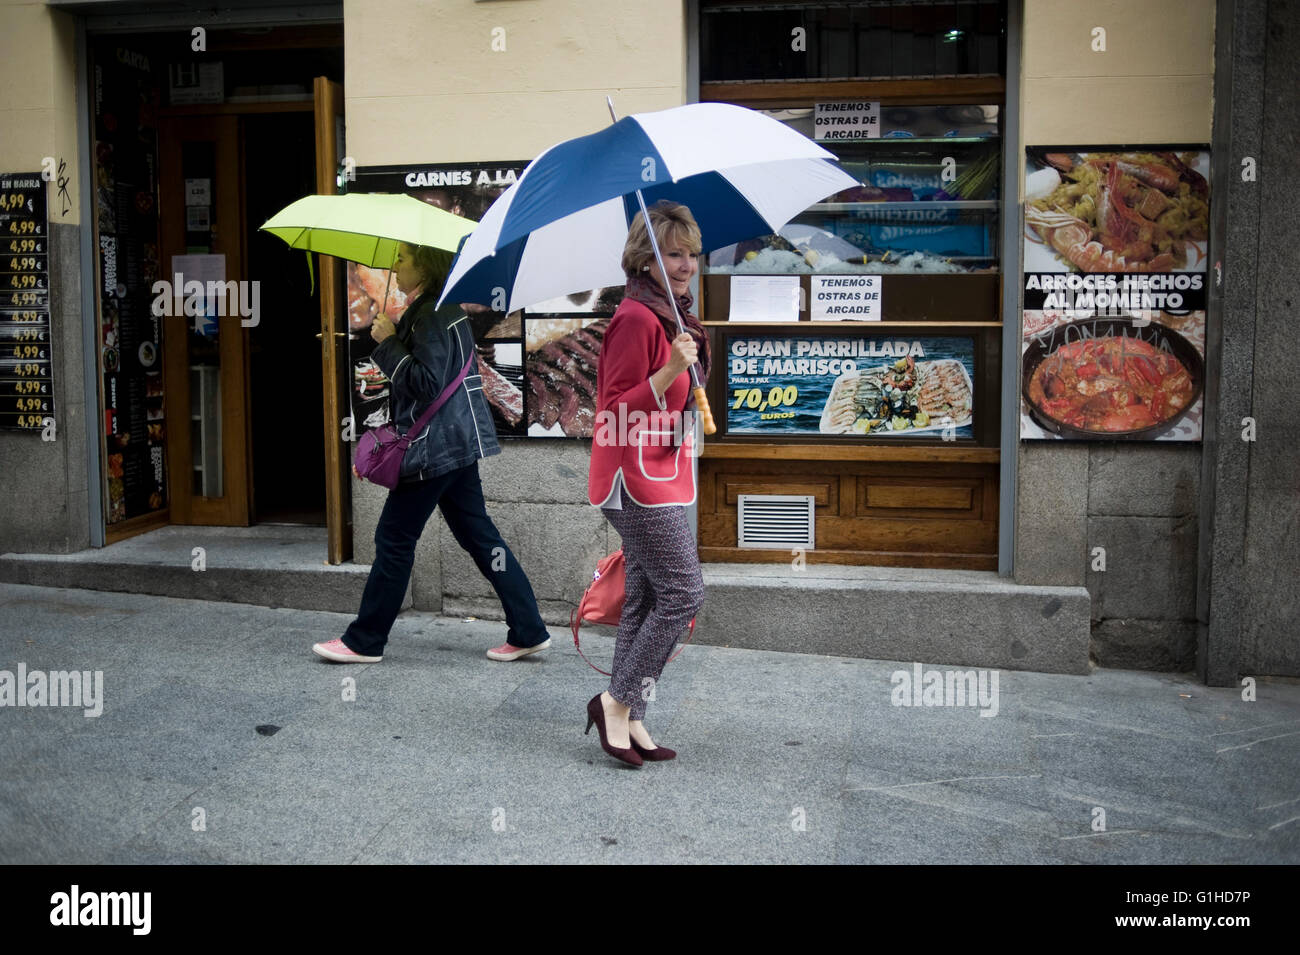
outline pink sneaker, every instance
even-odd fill
[[[524,648],[516,647],[508,643],[488,650],[487,655],[489,659],[500,661],[512,661],[524,656],[532,654],[548,648],[552,641],[548,638],[541,643],[535,646]]]
[[[382,656],[365,656],[357,653],[346,646],[340,637],[327,642],[314,644],[311,649],[319,656],[331,661],[339,663],[374,663],[382,661]]]

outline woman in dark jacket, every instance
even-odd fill
[[[414,437],[403,459],[399,486],[389,492],[375,531],[376,552],[357,617],[341,638],[313,645],[313,651],[328,660],[346,663],[378,663],[410,580],[417,540],[436,506],[449,529],[499,595],[509,629],[506,643],[487,652],[493,660],[512,660],[544,649],[551,644],[528,579],[486,512],[477,460],[501,451],[479,375],[475,365],[421,434]],[[393,272],[398,287],[412,299],[396,327],[383,313],[375,317],[370,333],[378,344],[370,356],[390,381],[394,424],[405,433],[458,375],[475,351],[469,319],[453,304],[436,309],[438,294],[450,265],[450,254],[438,250],[401,244]]]

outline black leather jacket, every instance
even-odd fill
[[[390,381],[393,422],[404,434],[453,379],[474,352],[474,340],[469,318],[452,302],[436,310],[437,290],[423,292],[405,310],[394,334],[376,345],[370,356]],[[455,393],[436,414],[421,434],[414,436],[402,462],[400,477],[402,483],[424,480],[468,466],[480,458],[500,453],[493,420],[475,364]]]

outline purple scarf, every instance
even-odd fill
[[[625,288],[625,297],[637,301],[651,309],[659,319],[670,342],[680,334],[674,314],[674,308],[665,290],[655,281],[647,276],[634,275],[628,278]],[[694,299],[688,292],[677,298],[686,329],[695,341],[698,349],[701,385],[707,380],[710,363],[709,340],[701,321],[690,312]]]

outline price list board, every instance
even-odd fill
[[[40,173],[0,174],[0,429],[40,431],[54,414],[51,343],[49,254],[49,235],[45,183]]]

